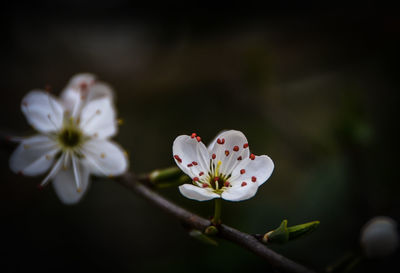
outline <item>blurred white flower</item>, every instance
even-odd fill
[[[248,199],[252,197],[256,194],[258,187],[262,185],[270,176],[274,167],[272,160],[267,155],[257,156],[250,154],[249,147],[247,140],[243,133],[239,131],[231,130],[220,133],[211,143],[208,148],[201,142],[201,138],[194,133],[190,136],[184,135],[178,136],[173,143],[173,156],[177,164],[192,180],[192,184],[184,184],[179,187],[180,192],[186,197],[192,199],[200,201],[210,200],[216,198],[221,198],[232,201],[240,201]]]
[[[60,100],[41,90],[34,90],[30,92],[23,98],[21,108],[28,122],[40,134],[23,139],[10,158],[10,167],[14,172],[30,176],[40,175],[51,169],[42,182],[42,187],[52,180],[52,184],[58,196],[63,203],[68,204],[78,203],[90,185],[89,174],[110,176],[119,175],[127,171],[128,163],[126,155],[119,145],[109,140],[117,133],[117,124],[111,89],[106,84],[96,82],[94,76],[89,74],[80,74],[73,77],[61,96]]]
[[[360,242],[364,252],[368,258],[375,258],[387,256],[395,252],[397,248],[399,243],[399,239],[396,222],[392,218],[381,216],[372,219],[365,224],[362,229],[361,234]]]

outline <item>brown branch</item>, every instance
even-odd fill
[[[245,248],[263,258],[274,268],[282,272],[305,273],[311,273],[314,272],[301,265],[273,251],[259,241],[253,236],[223,224],[218,227],[218,236]],[[142,196],[149,201],[162,209],[166,212],[177,218],[189,227],[203,231],[212,224],[210,221],[190,212],[166,199],[146,186],[140,183],[138,178],[131,173],[126,173],[125,175],[116,179],[118,182],[134,192]]]

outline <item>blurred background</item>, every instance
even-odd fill
[[[283,11],[282,6],[268,9],[175,9],[168,10],[138,9],[124,1],[109,3],[83,4],[78,1],[57,1],[57,7],[49,1],[21,6],[9,3],[2,10],[1,74],[0,127],[3,134],[29,135],[33,133],[20,110],[21,99],[30,90],[50,85],[57,96],[74,74],[88,71],[115,88],[119,115],[124,121],[116,140],[130,153],[131,171],[142,173],[172,165],[172,143],[177,135],[197,132],[207,144],[222,129],[240,129],[248,138],[253,153],[269,155],[275,161],[275,170],[269,181],[260,188],[255,198],[239,203],[224,202],[222,218],[225,223],[249,233],[263,233],[277,227],[284,218],[292,225],[314,220],[321,220],[320,228],[308,237],[272,248],[294,260],[321,271],[328,265],[358,246],[360,228],[370,217],[387,214],[400,222],[398,119],[398,82],[399,18],[386,13],[377,13],[369,3],[356,11]],[[43,177],[19,177],[9,170],[8,160],[12,150],[3,143],[0,152],[1,183],[0,198],[1,217],[0,224],[0,272],[271,272],[269,266],[261,259],[231,243],[222,241],[218,248],[204,245],[191,238],[176,220],[109,179],[96,179],[82,202],[74,206],[63,206],[50,186],[39,192],[37,186]],[[159,191],[174,202],[205,217],[213,215],[213,203],[191,201],[181,196],[176,187]],[[380,260],[363,262],[354,272],[398,272],[399,252],[393,256]]]

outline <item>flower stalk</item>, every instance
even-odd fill
[[[212,220],[212,223],[215,225],[219,225],[221,222],[220,218],[221,218],[222,203],[222,199],[218,198],[216,199],[215,200],[215,205],[214,216]]]

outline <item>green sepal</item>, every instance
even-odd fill
[[[218,242],[206,235],[199,230],[194,229],[189,232],[189,235],[198,240],[201,241],[201,242],[209,245],[218,246]]]
[[[315,230],[316,230],[320,223],[319,221],[314,221],[310,222],[294,226],[288,227],[289,236],[289,240],[293,240],[311,233]]]

